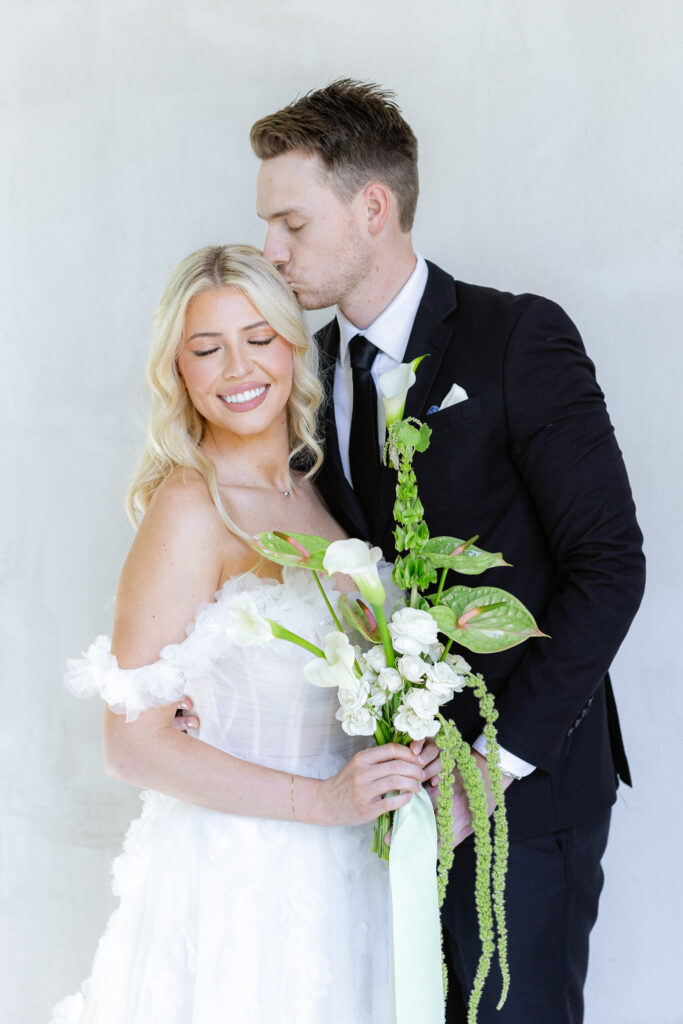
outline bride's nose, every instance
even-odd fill
[[[224,378],[241,378],[248,374],[253,366],[249,349],[242,344],[238,344],[226,347],[223,371]]]

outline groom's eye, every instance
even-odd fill
[[[293,233],[300,231],[303,228],[304,224],[299,224],[297,225],[286,222],[286,226],[289,231]]]

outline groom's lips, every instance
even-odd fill
[[[245,412],[257,407],[264,401],[270,385],[250,382],[231,389],[218,395],[219,399],[232,411],[239,412]]]

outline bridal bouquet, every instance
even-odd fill
[[[505,1001],[509,980],[504,903],[504,889],[507,860],[507,827],[495,725],[497,713],[481,675],[472,673],[464,656],[452,652],[453,643],[477,654],[500,651],[542,634],[528,610],[509,592],[490,586],[445,585],[450,572],[471,576],[507,564],[500,553],[490,553],[476,546],[474,538],[430,537],[419,496],[413,464],[414,455],[427,449],[432,430],[415,419],[402,419],[408,389],[414,382],[418,359],[384,374],[379,380],[388,424],[384,460],[398,472],[394,510],[396,550],[400,553],[393,567],[393,580],[407,597],[385,617],[386,594],[376,566],[383,553],[356,538],[332,542],[309,534],[262,533],[252,540],[256,551],[276,563],[310,569],[337,628],[326,636],[322,650],[274,621],[260,618],[248,594],[233,603],[236,641],[243,643],[264,643],[272,636],[296,643],[315,655],[303,670],[313,685],[338,688],[340,726],[349,734],[373,736],[378,744],[435,738],[440,750],[441,764],[436,815],[440,842],[437,884],[439,906],[443,902],[453,851],[452,799],[455,768],[459,772],[468,797],[475,840],[476,860],[475,890],[482,952],[470,997],[468,1023],[476,1022],[478,1004],[497,944],[503,987],[499,1006]],[[491,831],[484,782],[472,753],[453,722],[439,711],[467,686],[478,699],[486,744],[491,797],[495,804]],[[341,594],[337,605],[345,624],[364,638],[363,648],[352,644],[327,596],[318,573],[350,575],[361,596],[353,601]],[[386,839],[395,812],[382,814],[377,821],[372,848],[380,858],[390,860]]]

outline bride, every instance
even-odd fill
[[[369,852],[373,822],[381,812],[407,803],[426,775],[422,757],[397,744],[366,748],[367,739],[346,736],[336,719],[336,690],[313,687],[302,676],[307,652],[277,639],[262,647],[239,647],[228,639],[232,599],[247,591],[259,610],[319,645],[332,625],[311,574],[258,560],[247,536],[271,529],[319,534],[332,540],[344,536],[316,493],[312,478],[322,458],[314,427],[322,392],[316,377],[316,355],[294,296],[274,268],[249,246],[203,247],[180,263],[166,286],[157,315],[148,372],[152,403],[147,446],[129,495],[129,510],[142,521],[120,577],[112,641],[99,636],[82,660],[71,663],[68,684],[80,696],[98,692],[107,703],[104,733],[105,764],[109,775],[143,788],[143,814],[131,826],[113,870],[114,893],[121,898],[98,947],[90,980],[53,1010],[52,1024],[279,1024],[382,1024],[392,1019],[387,867]],[[202,724],[197,738],[174,728],[174,714],[187,693]],[[312,466],[306,473],[291,468],[294,455]]]

